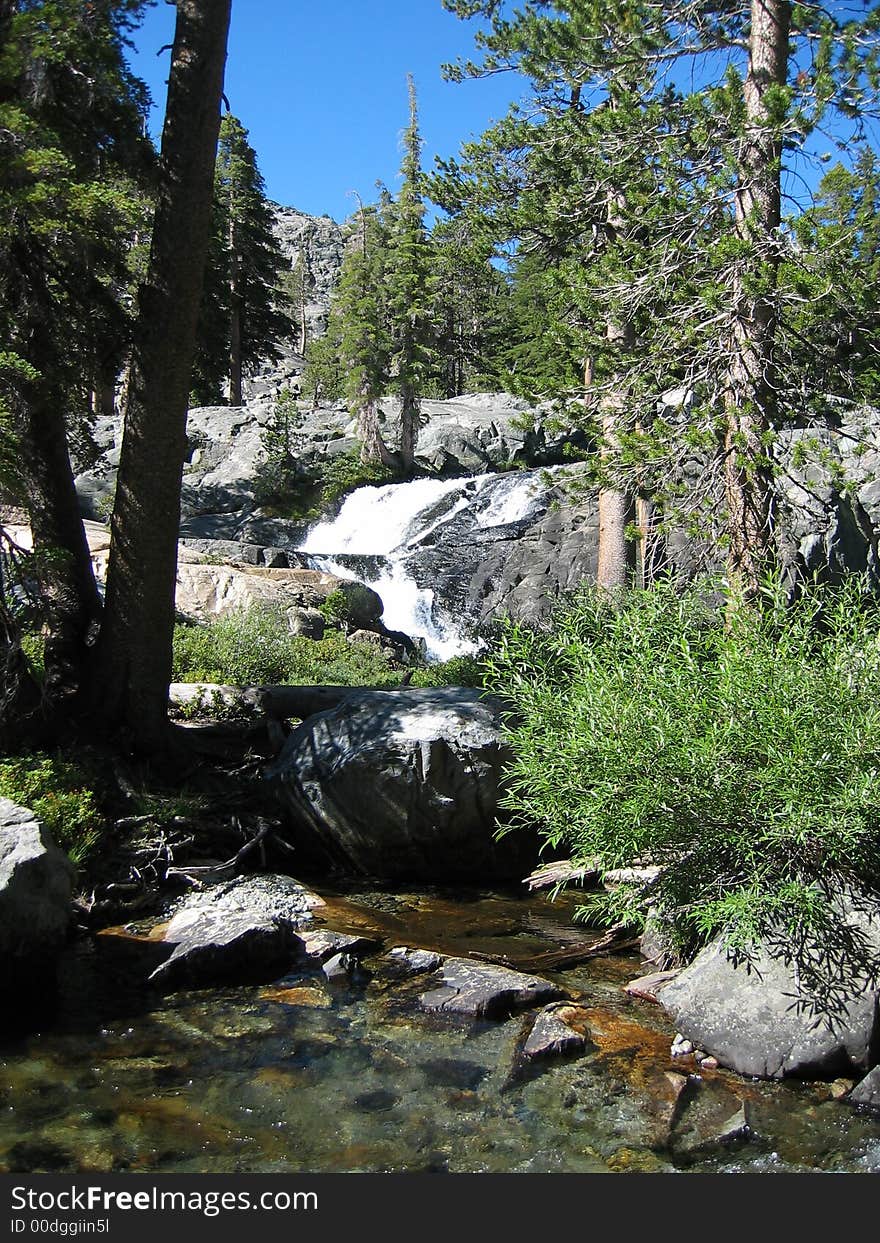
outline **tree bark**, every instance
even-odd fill
[[[53,345],[46,339],[49,329],[45,322],[36,323],[30,336],[29,355],[40,375],[24,383],[12,402],[13,422],[20,453],[20,467],[35,552],[53,560],[42,565],[40,572],[50,631],[45,650],[45,693],[48,701],[64,698],[80,686],[91,628],[101,615],[101,604],[79,508],[68,449],[63,398],[44,377],[51,374],[55,362]]]
[[[241,407],[243,398],[242,387],[242,313],[241,276],[235,224],[235,205],[234,198],[230,205],[230,220],[229,237],[231,272],[230,283],[230,348],[229,405],[235,407]]]
[[[101,631],[96,672],[96,693],[106,728],[127,728],[136,746],[149,751],[163,748],[167,735],[167,695],[171,672],[180,492],[186,444],[186,419],[199,309],[211,223],[215,163],[231,0],[177,0],[177,19],[163,135],[158,198],[147,279],[141,290],[129,397],[114,507],[104,623]]]
[[[624,589],[632,583],[635,569],[635,549],[632,541],[627,539],[627,528],[633,516],[633,500],[626,492],[607,486],[601,486],[598,495],[599,538],[598,549],[597,584],[601,590],[612,592]],[[615,393],[603,398],[601,457],[608,461],[616,453],[619,410],[622,400],[619,394]],[[633,341],[633,326],[609,323],[607,327],[608,340],[623,348],[631,348]],[[592,367],[585,369],[585,382],[589,383]]]
[[[407,385],[401,395],[400,428],[400,439],[399,454],[401,471],[406,476],[410,475],[414,468],[414,459],[420,421],[420,413],[418,400]]]
[[[776,380],[774,358],[776,323],[774,292],[780,259],[778,233],[781,217],[781,176],[782,138],[768,112],[768,93],[787,82],[791,7],[787,0],[751,0],[751,26],[748,69],[744,87],[746,122],[741,151],[735,207],[735,234],[751,248],[744,264],[735,271],[733,294],[735,313],[732,335],[732,358],[726,397],[725,482],[728,536],[728,564],[731,581],[746,597],[753,596],[774,561],[773,490],[764,437],[774,423],[776,411]]]
[[[361,440],[361,451],[360,458],[363,463],[376,462],[396,471],[400,465],[396,455],[389,450],[382,435],[379,423],[377,404],[375,398],[364,392],[357,418],[359,436]]]

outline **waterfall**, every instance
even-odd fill
[[[539,509],[548,487],[542,471],[524,471],[451,479],[420,479],[405,483],[359,488],[347,497],[336,517],[313,525],[298,550],[308,556],[310,564],[338,576],[367,582],[383,599],[385,626],[424,641],[429,659],[440,660],[477,651],[479,645],[467,631],[467,626],[430,583],[418,582],[420,550],[449,544],[451,557],[498,528],[513,528],[527,523]]]

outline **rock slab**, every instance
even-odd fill
[[[744,1075],[776,1079],[789,1077],[822,1078],[853,1070],[866,1072],[874,1065],[880,1053],[880,1021],[877,991],[861,989],[833,1016],[816,1015],[796,1004],[800,992],[794,966],[764,951],[749,970],[744,962],[736,965],[718,941],[705,948],[675,979],[657,989],[658,999],[685,1038],[714,1057],[724,1066]]]
[[[504,967],[460,958],[447,958],[438,974],[437,987],[420,996],[420,1003],[424,1009],[480,1018],[494,1019],[507,1017],[513,1013],[539,1006],[562,997],[562,991],[547,979],[514,971]]]
[[[265,875],[236,878],[185,898],[166,928],[165,941],[175,946],[169,958],[151,973],[150,980],[162,988],[200,987],[221,982],[258,980],[288,967],[303,948],[297,933],[312,923],[314,909],[323,905],[323,900],[289,877]]]

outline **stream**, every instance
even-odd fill
[[[378,956],[366,959],[366,974],[339,983],[302,969],[271,983],[160,995],[143,984],[156,944],[128,927],[72,943],[63,961],[58,1009],[41,1030],[0,1045],[0,1171],[375,1172],[880,1171],[880,1123],[833,1098],[841,1085],[757,1082],[722,1071],[697,1071],[693,1058],[671,1059],[672,1030],[659,1007],[627,995],[622,986],[644,970],[633,952],[595,960],[550,976],[589,1010],[590,1044],[581,1056],[551,1060],[524,1069],[519,1054],[526,1018],[478,1022],[427,1013],[417,1003],[426,978],[393,979]],[[585,937],[571,924],[571,900],[483,891],[353,889],[343,893],[318,886],[328,905],[320,914],[334,928],[379,936],[387,946],[406,944],[456,954],[504,954],[514,963]],[[750,1133],[731,1137],[730,1120],[747,1108]]]

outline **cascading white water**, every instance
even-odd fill
[[[317,567],[344,578],[363,580],[381,596],[384,606],[383,621],[387,627],[424,640],[428,656],[437,661],[476,651],[479,645],[462,633],[455,620],[440,608],[431,587],[420,587],[406,565],[407,556],[458,515],[465,513],[472,527],[484,530],[520,522],[533,510],[546,485],[538,471],[442,480],[420,479],[407,483],[359,488],[346,499],[336,518],[313,525],[299,549]],[[377,564],[372,569],[355,571],[338,560],[345,555],[377,558]]]

